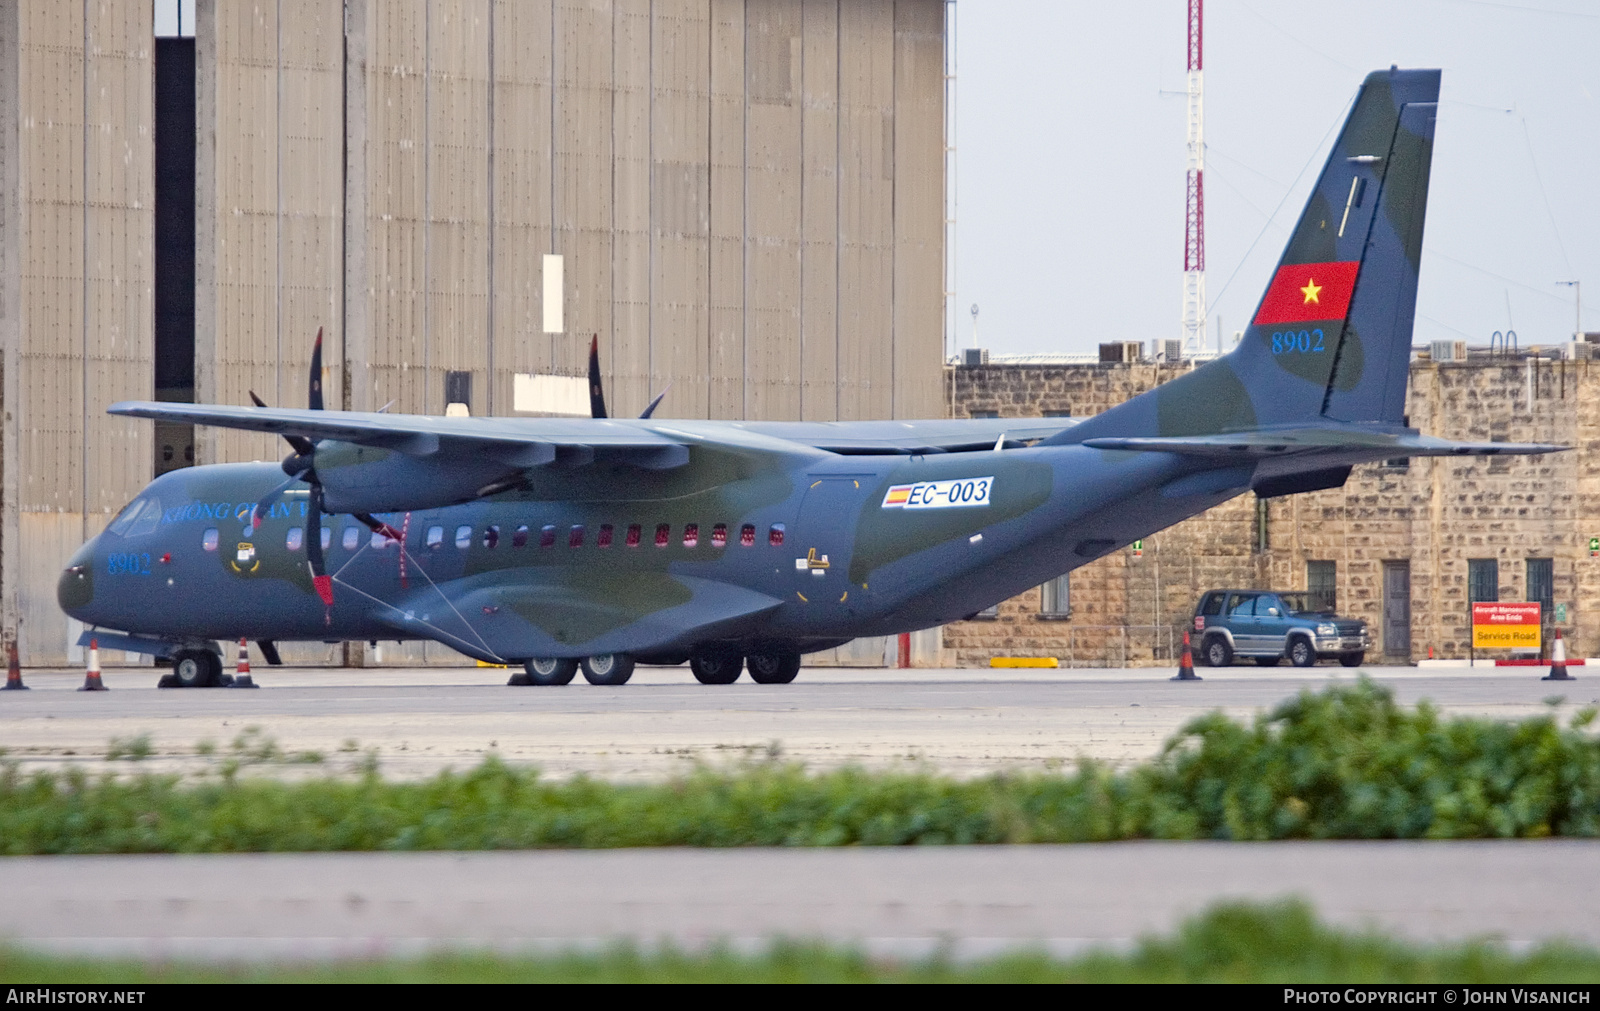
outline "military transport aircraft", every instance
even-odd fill
[[[319,340],[307,409],[118,402],[110,413],[282,434],[294,451],[281,464],[202,465],[160,476],[72,558],[59,582],[59,604],[109,645],[172,659],[179,682],[201,686],[221,679],[217,639],[255,638],[271,663],[279,640],[436,640],[478,660],[523,665],[512,684],[566,684],[579,668],[596,685],[627,682],[635,663],[689,663],[700,682],[732,683],[744,667],[761,684],[792,681],[805,654],[860,637],[906,632],[960,619],[1249,490],[1273,496],[1341,486],[1355,464],[1397,457],[1551,452],[1562,446],[1448,442],[1405,427],[1403,415],[1440,72],[1390,69],[1368,75],[1242,342],[1230,353],[1090,419],[745,422],[607,418],[592,355],[592,419],[412,416],[323,410]]]

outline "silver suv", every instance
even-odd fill
[[[1330,611],[1311,610],[1305,592],[1279,592],[1255,590],[1214,590],[1202,595],[1194,613],[1193,624],[1201,659],[1213,668],[1230,665],[1236,657],[1250,657],[1263,666],[1275,666],[1286,657],[1297,667],[1311,667],[1318,659],[1333,658],[1348,667],[1360,666],[1371,643],[1364,620],[1338,617]]]

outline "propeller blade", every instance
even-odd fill
[[[313,577],[313,583],[317,593],[327,607],[331,607],[333,600],[331,577],[326,574],[321,535],[321,519],[323,511],[323,495],[320,483],[314,481],[311,485],[310,506],[305,536],[308,563]]]
[[[596,333],[592,340],[588,366],[588,376],[591,406],[591,417],[597,419],[603,419],[608,417],[604,400],[598,351],[598,337]]]
[[[404,544],[404,538],[400,532],[387,523],[377,519],[373,515],[362,513],[353,513],[354,518],[365,525],[374,532],[383,534],[392,540]]]
[[[300,481],[300,477],[296,475],[276,487],[252,507],[251,520],[252,529],[258,529],[261,525],[265,516],[269,514],[272,507],[276,502],[291,486]]]
[[[323,330],[320,326],[315,341],[310,370],[308,396],[308,408],[312,410],[324,410],[324,406],[322,386],[322,350]]]
[[[659,404],[670,390],[671,384],[669,383],[667,387],[653,399],[644,411],[639,415],[640,419],[649,419]]]
[[[315,445],[308,439],[299,435],[285,434],[284,437],[298,455],[306,456],[312,453]],[[268,406],[254,391],[248,391],[251,399],[256,407],[264,408]]]

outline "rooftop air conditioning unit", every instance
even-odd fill
[[[1430,346],[1430,354],[1433,361],[1466,361],[1468,356],[1466,341],[1434,340]]]
[[[961,364],[966,367],[975,367],[989,364],[989,350],[985,348],[967,348],[962,350]]]
[[[1133,363],[1141,361],[1143,357],[1143,344],[1138,341],[1119,341],[1099,344],[1099,359],[1101,363]]]

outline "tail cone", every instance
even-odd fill
[[[109,689],[102,682],[98,650],[97,638],[91,638],[85,684],[78,691],[105,691]]]
[[[1183,634],[1183,646],[1177,675],[1169,680],[1182,681],[1203,680],[1195,672],[1192,657],[1189,632],[1185,630]]]
[[[1555,634],[1555,641],[1553,645],[1550,672],[1541,680],[1562,681],[1576,680],[1567,671],[1564,643],[1559,628]]]
[[[27,686],[22,681],[18,651],[15,641],[7,643],[8,665],[7,679],[2,690],[26,690]]]
[[[259,688],[252,680],[248,651],[247,638],[241,637],[239,644],[239,652],[237,664],[231,687],[236,688]]]

